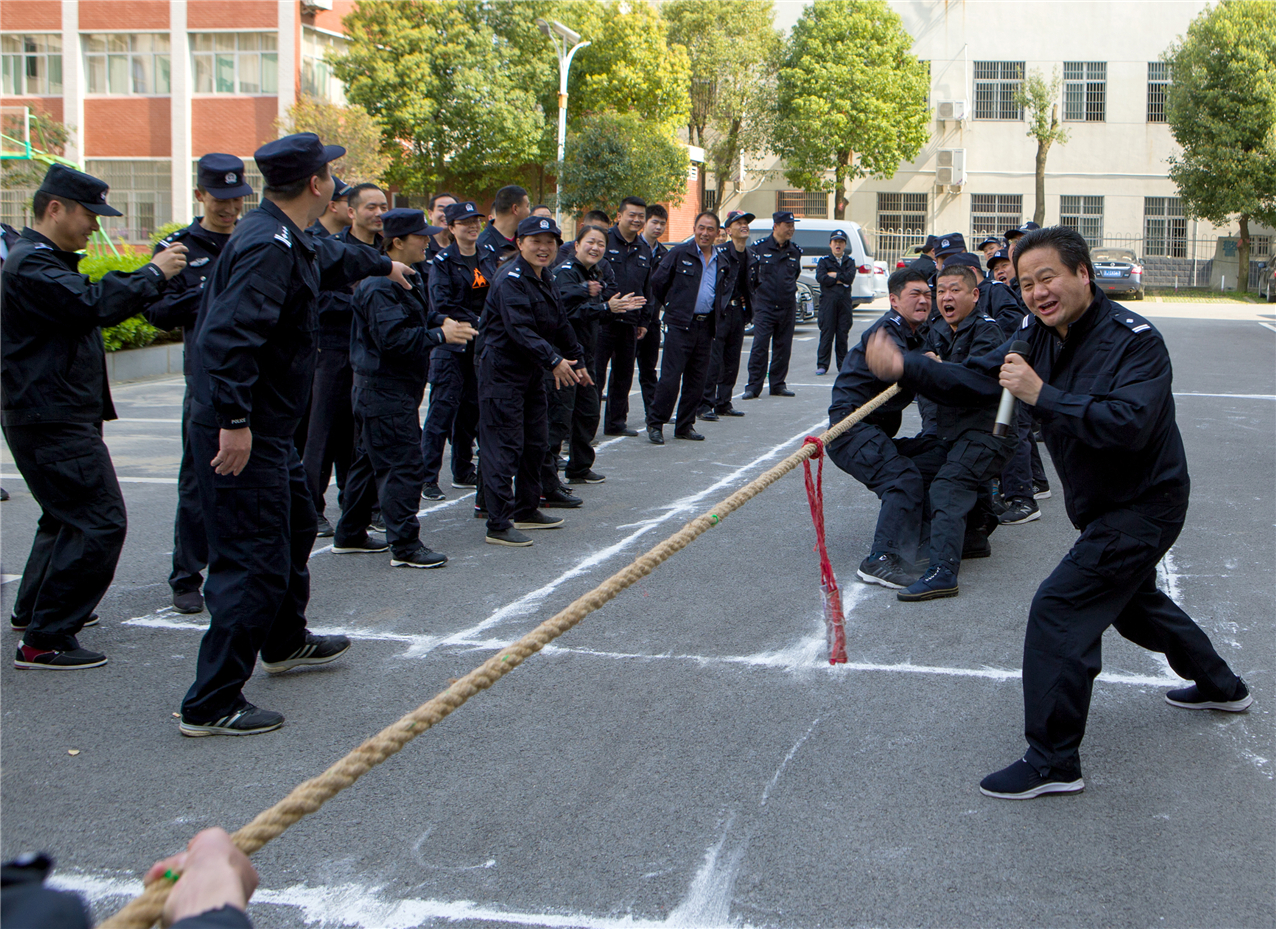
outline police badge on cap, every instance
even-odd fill
[[[109,185],[97,178],[61,164],[54,164],[49,169],[38,191],[52,195],[64,200],[75,201],[94,214],[104,216],[120,216],[124,214],[106,203]]]
[[[216,199],[227,200],[251,195],[253,189],[243,180],[244,164],[238,157],[223,153],[209,153],[199,159],[197,172],[198,186]]]

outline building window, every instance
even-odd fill
[[[86,34],[82,36],[85,62],[87,92],[93,94],[111,94],[166,95],[171,93],[170,64],[170,38],[165,33],[107,34]]]
[[[1150,256],[1187,257],[1187,228],[1181,199],[1176,197],[1145,197],[1144,254]]]
[[[1019,120],[1023,118],[1023,110],[1017,100],[1024,78],[1024,61],[974,62],[974,119]]]
[[[119,217],[99,217],[102,230],[114,239],[123,239],[130,242],[146,242],[153,232],[172,220],[171,195],[171,161],[166,159],[146,160],[98,160],[88,159],[85,166],[86,172],[104,181],[110,186],[109,203],[125,214]]]
[[[301,88],[303,93],[339,105],[345,105],[346,101],[343,84],[336,78],[330,61],[333,56],[344,54],[347,46],[346,39],[303,26],[302,35],[303,48],[302,53]]]
[[[63,93],[62,74],[61,35],[55,34],[17,35],[9,34],[0,38],[0,66],[3,72],[2,91],[5,95],[59,95]]]
[[[828,217],[828,196],[826,191],[782,190],[777,192],[776,207],[777,211],[784,210],[793,212],[795,217],[824,218]]]
[[[244,197],[241,216],[260,205],[261,192],[264,186],[264,179],[251,156],[242,156],[241,160],[245,163],[244,180],[252,189],[252,193]],[[192,161],[191,176],[191,187],[192,193],[191,200],[192,216],[202,216],[203,208],[193,196],[193,191],[198,185],[198,159]]]
[[[878,192],[877,197],[877,224],[879,233],[892,233],[910,236],[923,236],[927,223],[927,193],[886,193]]]
[[[210,93],[274,95],[278,93],[278,69],[277,38],[274,33],[241,32],[237,33],[191,33],[191,39],[194,93]]]
[[[1061,196],[1060,225],[1078,231],[1091,248],[1102,245],[1103,231],[1103,218],[1104,196]]]
[[[1147,121],[1157,123],[1166,122],[1166,113],[1165,106],[1170,77],[1169,70],[1169,64],[1165,62],[1148,62],[1147,94]]]
[[[1106,109],[1106,62],[1064,62],[1064,119],[1074,121],[1104,121]]]
[[[1255,235],[1250,238],[1251,245],[1250,256],[1251,260],[1264,259],[1271,257],[1271,236],[1263,235]]]
[[[971,246],[989,236],[1000,237],[1007,229],[1016,228],[1022,224],[1022,195],[973,194],[971,200]]]

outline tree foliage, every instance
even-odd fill
[[[1053,144],[1067,144],[1069,133],[1060,127],[1058,115],[1058,103],[1061,81],[1057,69],[1048,82],[1037,69],[1028,72],[1016,98],[1017,104],[1026,110],[1028,121],[1028,129],[1026,134],[1037,142],[1037,150],[1035,160],[1036,186],[1035,192],[1036,198],[1033,221],[1043,226],[1045,221],[1045,169],[1048,153]]]
[[[631,195],[641,197],[650,203],[678,200],[685,191],[689,161],[685,149],[669,136],[645,133],[645,123],[634,115],[603,112],[582,117],[568,139],[564,161],[559,167],[561,209],[574,213],[596,207],[614,213],[623,198]]]
[[[65,147],[73,131],[73,127],[61,122],[39,109],[33,109],[30,114],[29,126],[29,138],[32,148],[39,152],[60,156],[65,155]],[[21,159],[7,159],[0,163],[0,181],[6,189],[24,189],[39,188],[49,167],[45,162]],[[2,131],[7,136],[18,139],[23,138],[22,118],[6,114]]]
[[[1251,218],[1276,226],[1276,5],[1266,0],[1226,0],[1196,17],[1185,36],[1168,50],[1165,59],[1170,65],[1172,81],[1167,94],[1166,115],[1175,139],[1184,151],[1170,159],[1169,175],[1179,189],[1187,215],[1222,226],[1236,215],[1240,223],[1238,290],[1246,289],[1250,246],[1247,226]]]
[[[331,164],[333,171],[347,183],[380,182],[391,163],[391,155],[386,152],[381,122],[359,105],[341,106],[307,96],[301,96],[289,110],[285,118],[275,120],[274,129],[279,136],[297,132],[314,132],[327,144],[341,145],[347,149],[346,155]]]
[[[926,66],[911,53],[912,39],[885,0],[823,0],[808,6],[794,28],[778,81],[775,150],[786,160],[786,177],[795,185],[809,189],[830,189],[838,192],[838,218],[845,218],[849,179],[861,176],[892,177],[901,162],[913,159],[928,138],[928,75]]]

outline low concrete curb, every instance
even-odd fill
[[[113,384],[159,376],[183,373],[183,343],[167,343],[143,348],[108,352],[106,358],[108,382]]]

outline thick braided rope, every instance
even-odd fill
[[[317,776],[298,784],[288,795],[232,835],[233,842],[249,856],[305,816],[317,811],[322,805],[476,695],[632,585],[814,454],[818,446],[809,443],[715,506],[712,511],[694,519],[551,618],[452,684],[449,688],[379,732]],[[101,925],[102,929],[148,929],[158,920],[172,884],[160,879]],[[885,403],[900,390],[895,384],[819,436],[826,446]]]

